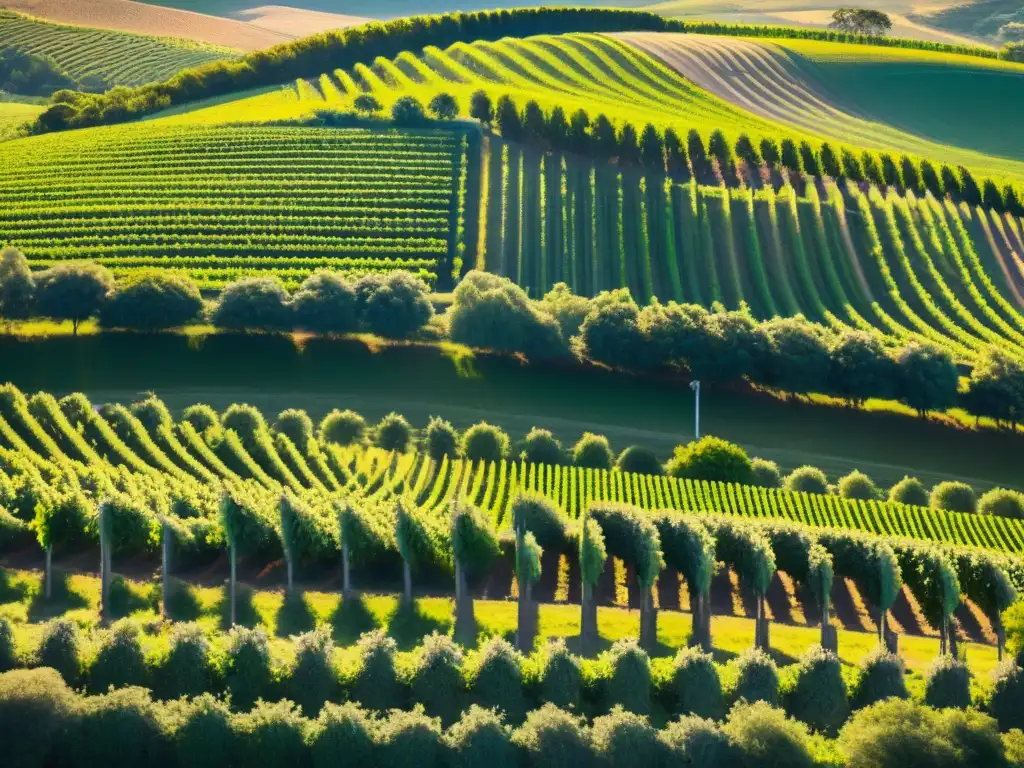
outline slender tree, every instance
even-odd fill
[[[832,556],[824,547],[817,543],[813,543],[808,552],[808,583],[819,605],[821,613],[821,643],[822,648],[838,654],[838,634],[835,627],[831,623],[831,592],[834,576]]]
[[[596,586],[604,569],[607,557],[603,533],[599,524],[585,511],[580,521],[580,545],[579,560],[582,588],[581,621],[581,655],[593,655],[597,650],[598,631],[597,622],[597,603],[595,593]]]
[[[455,575],[456,594],[455,615],[455,638],[457,642],[467,645],[475,641],[477,635],[472,594],[469,585],[469,576],[475,576],[487,571],[492,560],[499,550],[496,536],[488,520],[480,510],[462,500],[451,503],[451,536]]]

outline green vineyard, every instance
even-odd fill
[[[396,269],[410,270],[433,282],[438,265],[447,258],[452,219],[458,216],[460,167],[466,149],[460,135],[448,132],[406,133],[289,128],[166,128],[152,124],[107,129],[70,136],[44,136],[29,140],[34,151],[26,152],[28,145],[8,144],[0,148],[0,192],[6,203],[0,214],[0,241],[22,248],[35,267],[42,268],[64,260],[91,259],[107,266],[117,275],[143,266],[184,269],[203,287],[216,288],[244,276],[272,271],[293,287],[317,268],[329,268],[352,276]]]
[[[214,61],[237,56],[237,52],[226,48],[179,39],[151,37],[107,30],[61,25],[0,10],[0,45],[30,54],[49,57],[68,75],[88,90],[102,91],[117,86],[133,86],[170,78],[181,70]]]

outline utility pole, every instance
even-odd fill
[[[690,383],[690,387],[695,394],[695,439],[700,439],[700,380],[695,380]]]

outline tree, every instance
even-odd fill
[[[769,137],[765,137],[761,139],[759,147],[761,156],[766,166],[773,169],[780,163],[781,155],[778,142],[773,138]],[[795,147],[793,153],[795,157]],[[790,144],[792,147],[792,140]]]
[[[714,181],[710,164],[702,137],[696,129],[690,129],[687,134],[687,152],[689,156],[693,175],[698,183],[708,184]]]
[[[900,401],[917,411],[920,416],[925,417],[930,410],[945,410],[955,405],[958,391],[959,376],[952,358],[948,352],[935,346],[912,342],[901,351],[897,360],[898,369],[897,394]]]
[[[361,323],[367,331],[383,337],[399,339],[408,338],[428,323],[435,313],[429,297],[429,287],[421,280],[405,271],[393,271],[382,277],[371,274],[360,279],[355,286],[357,301],[357,314]]]
[[[73,325],[73,334],[77,335],[79,324],[100,310],[114,286],[113,277],[107,269],[95,263],[69,263],[55,266],[40,274],[36,282],[36,310],[40,315],[59,320],[70,320]]]
[[[356,299],[354,287],[338,273],[330,270],[317,270],[304,281],[292,300],[296,324],[299,328],[318,333],[347,333],[356,330]]]
[[[548,116],[545,125],[545,137],[552,147],[558,150],[563,150],[567,147],[570,128],[564,110],[561,106],[556,106]]]
[[[619,146],[618,141],[618,136],[613,125],[605,114],[601,113],[593,122],[591,131],[593,151],[601,158],[610,159],[617,156]]]
[[[517,107],[514,100],[506,94],[500,97],[497,103],[495,111],[495,123],[502,137],[508,141],[520,141],[523,136],[523,130],[522,121]]]
[[[828,142],[822,142],[820,149],[820,171],[825,175],[834,178],[839,178],[842,174],[842,169],[840,165],[840,160]],[[810,168],[807,173],[811,173]]]
[[[35,297],[36,285],[26,258],[21,251],[13,247],[5,247],[0,252],[0,317],[10,320],[28,318],[32,313]]]
[[[391,116],[394,123],[401,126],[410,126],[422,124],[425,120],[425,113],[422,105],[416,98],[406,95],[398,98],[391,107]]]
[[[234,330],[256,329],[261,330],[285,330],[291,326],[291,314],[286,291],[278,278],[262,278],[254,277],[240,280],[228,286],[221,295],[220,300],[212,315],[212,321],[215,326]]]
[[[674,179],[684,182],[690,179],[690,169],[686,149],[677,133],[672,128],[667,128],[664,133],[663,140],[666,168],[667,173]]]
[[[203,301],[198,287],[186,274],[160,270],[144,270],[131,273],[102,307],[100,321],[104,327],[118,327],[151,331],[187,325],[200,317],[203,309]]]
[[[537,142],[545,139],[546,129],[546,120],[542,109],[537,101],[530,99],[525,106],[523,116],[523,128],[524,138],[529,141]]]
[[[456,501],[451,504],[451,536],[456,583],[455,638],[457,642],[467,645],[475,641],[477,633],[472,595],[469,589],[469,577],[485,573],[499,550],[497,538],[486,516],[478,509],[462,501]]]
[[[685,446],[677,446],[673,456],[666,466],[667,473],[673,477],[708,481],[713,482],[748,483],[751,478],[751,462],[745,451],[738,446],[722,439],[711,436],[706,436]]]
[[[638,325],[640,310],[626,288],[603,293],[592,301],[589,311],[580,327],[579,334],[574,341],[574,350],[595,361],[614,367],[631,368],[638,365],[643,344],[642,333]]]
[[[459,455],[459,435],[450,422],[432,415],[424,434],[424,441],[428,454],[433,461],[441,462],[446,456],[453,459]]]
[[[830,622],[831,592],[834,576],[832,555],[821,545],[814,542],[808,550],[808,583],[821,611],[821,639],[820,643],[823,649],[838,653],[838,637],[836,629]]]
[[[494,119],[494,112],[492,100],[486,92],[482,90],[477,90],[471,95],[470,104],[470,116],[485,125],[490,125]]]
[[[458,116],[459,110],[459,104],[455,97],[446,92],[442,92],[435,95],[429,103],[429,111],[439,120],[449,121]]]
[[[828,388],[830,392],[843,398],[855,406],[862,405],[868,398],[875,397],[882,398],[890,396],[896,372],[896,366],[886,353],[878,338],[866,332],[857,330],[846,330],[834,341],[829,350]]]
[[[776,318],[764,324],[763,329],[770,343],[771,353],[765,362],[762,372],[763,383],[791,394],[802,394],[822,391],[827,383],[829,367],[829,351],[820,329],[800,316],[788,318]]]
[[[356,111],[360,113],[368,116],[376,114],[382,111],[383,107],[377,98],[371,94],[367,93],[362,93],[353,100],[353,106]]]
[[[1012,426],[1024,420],[1024,366],[1016,359],[997,348],[993,347],[986,350],[975,363],[964,398],[964,405],[968,411],[976,416],[987,416],[999,423],[1005,423]]]
[[[663,139],[653,124],[647,123],[642,131],[640,139],[640,156],[641,164],[646,168],[660,174],[665,172],[665,156]]]
[[[586,111],[581,108],[576,110],[570,117],[567,139],[567,148],[572,152],[580,154],[585,154],[589,151],[591,137],[589,132],[590,124],[590,118]]]
[[[639,145],[639,139],[635,128],[631,123],[627,122],[623,124],[618,136],[618,161],[620,165],[633,166],[639,164],[641,157],[641,153]]]
[[[580,530],[579,565],[582,590],[581,607],[581,632],[580,637],[581,651],[582,655],[591,655],[596,652],[598,639],[597,616],[597,604],[594,591],[604,569],[607,557],[603,533],[598,522],[590,517],[585,510],[580,522]]]
[[[840,8],[833,13],[829,24],[829,28],[852,34],[874,36],[882,36],[892,29],[892,21],[888,15],[880,11],[868,9],[850,8]]]
[[[520,522],[514,520],[516,543],[515,554],[516,576],[518,584],[518,612],[516,639],[516,649],[523,653],[532,653],[537,625],[537,607],[532,597],[532,586],[539,580],[541,573],[541,559],[543,552],[532,532],[526,531]]]

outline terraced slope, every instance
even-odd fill
[[[890,49],[813,41],[769,41],[704,35],[625,33],[615,36],[660,59],[699,86],[766,119],[812,134],[868,148],[908,153],[938,159],[996,175],[1024,176],[1024,149],[1013,128],[1024,118],[1024,66],[1005,62],[906,49]]]
[[[65,259],[95,259],[118,273],[145,265],[185,269],[205,287],[214,288],[244,275],[271,271],[293,285],[320,266],[353,274],[399,268],[420,271],[428,281],[449,250],[449,231],[461,159],[461,142],[454,133],[406,134],[308,128],[173,128],[151,123],[45,136],[0,144],[0,194],[6,202],[0,213],[0,241],[20,246],[37,268]]]
[[[221,59],[235,57],[238,53],[232,49],[180,39],[151,37],[107,30],[61,25],[6,11],[0,10],[0,45],[11,47],[28,53],[50,57],[71,77],[90,90],[104,90],[118,85],[131,86],[167,79],[182,69]]]

